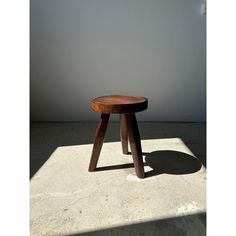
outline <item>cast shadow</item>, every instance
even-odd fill
[[[160,151],[155,151],[150,153],[146,153],[145,160],[145,165],[146,165],[152,168],[152,170],[145,173],[145,177],[149,177],[162,174],[181,175],[190,174],[196,172],[200,170],[202,165],[200,161],[197,158],[185,153],[177,151],[167,150],[162,150]]]
[[[114,170],[121,169],[130,168],[134,168],[134,164],[132,163],[126,163],[124,164],[114,165],[108,166],[104,166],[98,167],[97,166],[96,171],[103,171]]]
[[[106,236],[110,235],[115,236],[130,235],[130,236],[134,235],[145,236],[182,236],[191,235],[206,236],[206,212],[201,212],[203,213],[199,213],[187,215],[172,217],[164,219],[154,220],[126,225],[121,226],[95,230],[95,231],[76,233],[71,233],[63,236]]]
[[[152,170],[149,171],[145,173],[145,177],[150,177],[162,174],[180,175],[189,174],[196,172],[200,170],[202,165],[200,161],[195,157],[191,155],[182,152],[170,150],[159,150],[161,151],[156,151],[149,153],[143,152],[143,156],[145,156],[144,160],[144,166],[149,166]],[[96,171],[105,171],[121,169],[130,168],[134,168],[134,167],[133,163],[125,163],[127,164],[123,164],[107,166],[98,167],[97,166]]]

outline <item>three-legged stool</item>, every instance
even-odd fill
[[[91,102],[91,106],[94,111],[101,113],[101,118],[97,128],[94,140],[92,153],[89,166],[89,171],[95,171],[99,157],[106,131],[109,119],[111,113],[120,114],[120,134],[122,146],[122,150],[124,154],[128,154],[128,139],[129,141],[132,155],[136,174],[139,178],[144,178],[144,168],[142,156],[142,151],[139,132],[137,123],[135,113],[147,109],[148,104],[148,100],[144,97],[128,96],[114,95],[109,96],[105,96],[96,98]]]

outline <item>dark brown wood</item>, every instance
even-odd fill
[[[96,98],[92,100],[91,105],[92,109],[96,112],[105,113],[133,113],[141,111],[146,110],[148,105],[148,101],[146,97],[129,96],[115,95],[112,95],[108,96],[104,96]]]
[[[125,114],[127,123],[129,140],[130,144],[131,151],[134,163],[136,174],[139,178],[144,178],[144,168],[142,156],[142,151],[139,132],[136,118],[135,114],[131,113],[132,114]]]
[[[122,145],[122,150],[123,154],[128,154],[128,138],[127,123],[125,114],[120,114],[120,137]]]
[[[135,113],[143,110],[147,109],[148,103],[147,98],[143,97],[126,96],[116,95],[109,96],[105,96],[96,98],[91,102],[91,106],[94,111],[102,113],[101,115],[101,119],[98,125],[95,136],[94,141],[92,153],[89,166],[89,171],[95,171],[103,143],[109,119],[110,113],[120,113],[120,135],[122,146],[122,150],[124,154],[128,154],[128,139],[129,141],[132,155],[135,168],[136,174],[139,178],[144,178],[144,168],[142,156],[142,151],[139,132],[136,118]]]
[[[96,169],[97,164],[101,150],[107,127],[109,119],[110,114],[101,114],[101,118],[98,125],[95,136],[94,140],[92,153],[90,161],[89,168],[88,170],[91,172],[91,171],[95,171]]]

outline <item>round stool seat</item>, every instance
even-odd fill
[[[96,112],[105,113],[134,113],[142,111],[146,109],[147,109],[148,103],[148,102],[147,98],[143,97],[135,96],[129,96],[115,95],[111,95],[109,96],[104,96],[96,98],[91,101],[91,105],[92,109]]]

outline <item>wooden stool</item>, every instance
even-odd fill
[[[88,171],[95,171],[99,157],[103,142],[109,119],[111,113],[120,114],[120,135],[122,146],[122,150],[124,154],[128,154],[128,139],[129,139],[131,151],[133,159],[136,175],[140,178],[144,178],[144,169],[142,155],[142,151],[139,132],[137,123],[135,113],[147,109],[148,103],[147,98],[143,97],[126,96],[116,95],[109,96],[105,96],[96,98],[91,102],[91,106],[94,111],[101,113],[101,118],[96,131],[91,158]]]

